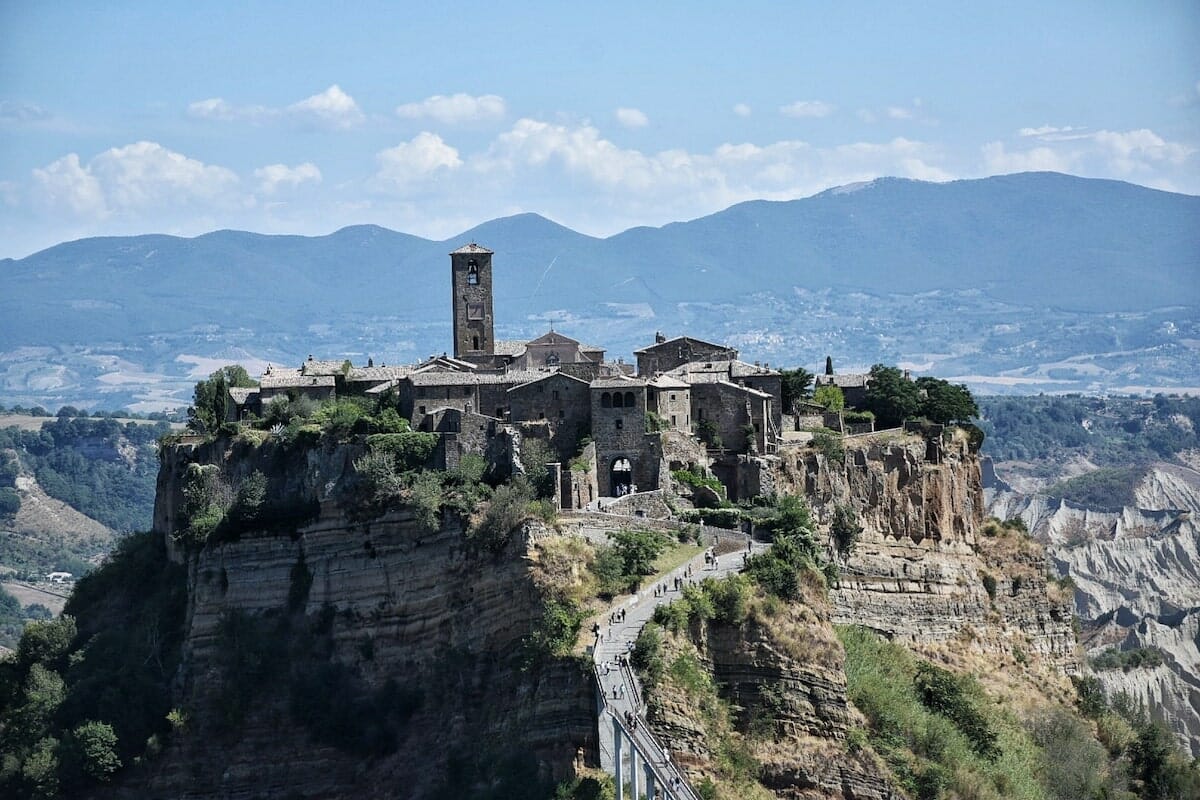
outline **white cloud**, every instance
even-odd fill
[[[877,115],[869,109],[863,108],[857,111],[856,114],[860,120],[871,125],[877,121]]]
[[[0,122],[19,123],[42,122],[50,119],[52,115],[45,109],[35,104],[4,100],[0,102]]]
[[[892,106],[887,108],[886,113],[889,118],[895,120],[905,120],[912,119],[914,115],[912,110],[902,107]]]
[[[1175,165],[1182,164],[1196,149],[1176,143],[1169,143],[1149,129],[1139,129],[1122,133],[1103,130],[1097,132],[1090,137],[1102,148],[1111,154],[1114,163],[1121,172],[1131,172],[1147,162],[1165,162]]]
[[[490,94],[477,96],[461,93],[448,96],[435,95],[418,102],[403,104],[396,108],[395,113],[400,117],[412,119],[421,119],[430,118],[446,124],[458,124],[503,119],[507,111],[505,100],[499,96]]]
[[[457,150],[443,141],[440,136],[429,132],[421,132],[411,140],[379,152],[376,156],[379,169],[372,181],[375,187],[381,189],[405,189],[428,178],[435,173],[456,170],[464,164]]]
[[[1042,145],[1025,150],[1009,151],[1002,142],[991,142],[983,147],[984,166],[991,173],[1038,170],[1048,170],[1100,176],[1138,177],[1142,180],[1163,180],[1165,176],[1154,174],[1165,165],[1177,167],[1185,163],[1196,151],[1193,147],[1176,142],[1169,142],[1149,129],[1139,129],[1121,132],[1105,130],[1090,132],[1078,127],[1058,127],[1046,125],[1036,128],[1023,128],[1017,133],[1023,138],[1036,138]]]
[[[795,118],[822,118],[830,115],[836,109],[832,105],[822,101],[797,101],[787,105],[781,106],[779,110],[783,115]]]
[[[354,99],[335,83],[323,92],[311,96],[287,107],[287,112],[295,117],[309,120],[338,129],[346,129],[361,123],[365,117]]]
[[[638,128],[645,127],[649,122],[648,118],[645,113],[635,108],[618,108],[615,113],[616,118],[621,125],[627,128]]]
[[[1025,137],[1044,137],[1081,131],[1080,128],[1069,126],[1059,127],[1048,125],[1044,125],[1035,128],[1031,127],[1022,128],[1018,131],[1018,135]]]
[[[81,165],[78,155],[71,153],[42,168],[33,170],[33,190],[35,201],[52,209],[64,209],[78,216],[102,218],[108,213],[102,189],[97,178]]]
[[[1002,142],[996,141],[985,144],[982,149],[986,174],[1004,174],[1016,172],[1045,171],[1070,172],[1073,166],[1073,158],[1068,154],[1062,154],[1048,147],[1038,147],[1019,152],[1009,152]]]
[[[272,164],[254,170],[254,176],[260,180],[259,188],[262,193],[269,195],[275,194],[281,186],[294,188],[303,183],[310,182],[318,184],[322,182],[322,173],[313,163],[305,162],[291,168],[284,164]]]
[[[220,97],[211,98],[190,103],[187,109],[188,115],[196,118],[223,121],[246,121],[258,124],[276,119],[285,119],[337,129],[347,129],[364,122],[365,116],[353,98],[335,84],[324,91],[282,108],[275,108],[259,105],[235,105]]]
[[[97,219],[120,213],[219,202],[237,202],[232,193],[239,181],[235,173],[222,167],[209,165],[167,149],[154,142],[143,141],[102,152],[83,166],[77,154],[71,153],[40,169],[33,170],[33,192],[36,203],[44,207],[69,211],[76,216]]]
[[[751,116],[752,111],[751,107],[744,103],[736,103],[732,109],[734,114],[743,118]]]

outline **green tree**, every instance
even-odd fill
[[[625,574],[631,576],[641,576],[654,574],[653,563],[666,547],[665,538],[655,532],[634,530],[630,531],[618,531],[611,536],[614,542],[614,548],[622,560]]]
[[[876,363],[870,370],[870,381],[867,389],[865,403],[867,409],[873,411],[882,427],[893,427],[902,424],[904,420],[915,416],[921,408],[921,398],[917,385],[906,378],[900,369]]]
[[[924,396],[921,401],[920,414],[934,422],[944,424],[955,422],[966,422],[979,416],[979,409],[971,393],[964,384],[954,385],[944,380],[931,377],[922,377],[917,379],[916,386],[919,392],[923,392]]]
[[[809,396],[811,386],[814,378],[813,374],[801,367],[790,370],[781,370],[781,395],[782,409],[784,413],[794,413],[795,405]]]
[[[225,420],[228,396],[228,390],[232,388],[257,386],[242,365],[228,365],[212,373],[208,379],[198,382],[194,389],[193,405],[188,410],[188,428],[199,433],[214,433]]]
[[[844,395],[842,391],[839,387],[832,385],[821,385],[816,388],[813,395],[813,402],[823,406],[832,411],[841,411],[844,407]]]
[[[831,356],[827,355],[825,363],[824,375],[830,376],[834,374],[833,364]]]
[[[117,754],[117,737],[112,727],[108,723],[89,720],[80,724],[70,731],[62,743],[62,764],[65,772],[100,782],[106,781],[122,764]]]

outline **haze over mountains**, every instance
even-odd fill
[[[1027,173],[939,184],[889,178],[835,189],[795,202],[746,202],[707,217],[657,228],[636,228],[602,240],[580,234],[531,213],[494,220],[440,243],[370,225],[350,227],[320,238],[221,231],[190,239],[159,235],[87,239],[58,245],[20,260],[0,260],[0,401],[152,409],[187,403],[193,378],[227,361],[292,363],[309,354],[398,364],[449,347],[448,251],[470,240],[496,250],[496,333],[505,338],[538,335],[553,321],[557,329],[626,357],[660,331],[730,341],[749,359],[814,368],[830,353],[840,368],[898,361],[943,377],[958,377],[985,391],[1137,391],[1200,385],[1200,198],[1126,184],[1050,173]]]

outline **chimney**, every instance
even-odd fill
[[[374,366],[373,359],[374,358],[368,357],[367,367],[370,368]]]
[[[655,336],[655,343],[658,344],[665,343],[666,339],[665,335],[660,331],[656,331]]]

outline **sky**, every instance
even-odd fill
[[[940,182],[1039,169],[1118,179],[1171,191],[1200,195],[1200,4],[1194,0],[950,2],[912,4],[845,2],[374,3],[240,2],[0,2],[0,258],[23,256],[56,243],[88,236],[166,233],[189,236],[220,228],[318,235],[366,222],[441,240],[492,218],[532,211],[587,234],[605,237],[630,227],[693,219],[750,199],[795,200],[834,186],[890,175]]]

